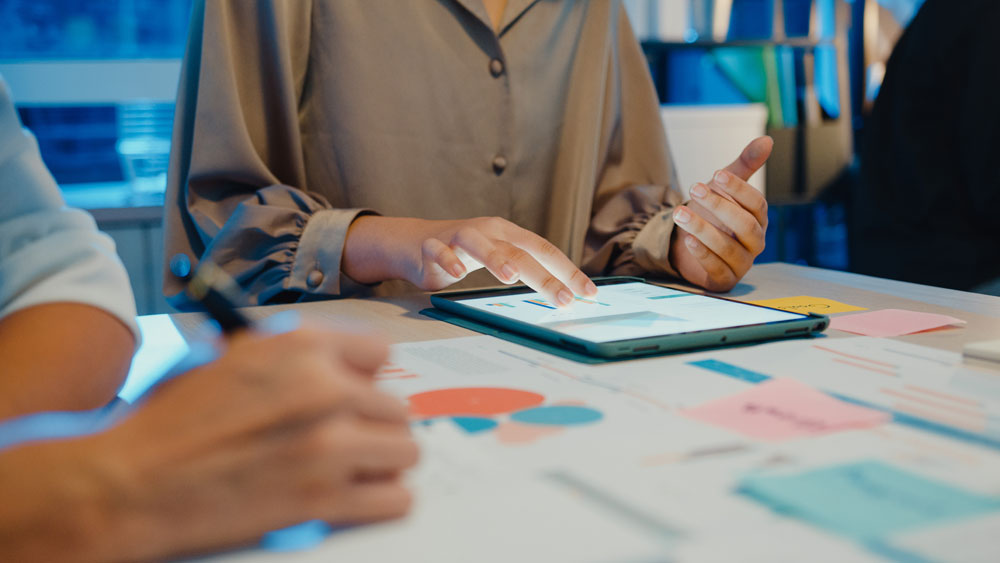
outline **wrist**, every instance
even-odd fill
[[[96,561],[128,561],[143,560],[162,555],[170,540],[170,529],[178,523],[156,519],[157,511],[150,499],[155,498],[155,479],[151,479],[149,468],[158,461],[145,454],[155,450],[129,437],[151,435],[130,427],[127,420],[108,431],[80,440],[74,446],[76,462],[83,484],[76,493],[80,500],[76,503],[83,527],[79,531],[80,542],[88,554],[87,558]]]
[[[117,446],[111,437],[112,431],[85,438],[75,445],[77,464],[83,469],[79,472],[86,482],[77,493],[82,499],[77,503],[87,525],[80,531],[81,541],[89,553],[93,554],[96,561],[116,561],[137,560],[145,550],[141,547],[152,537],[137,533],[136,524],[146,521],[139,514],[139,492],[144,488],[136,481],[136,473],[129,460],[128,450]]]
[[[108,548],[133,539],[119,536],[111,523],[108,498],[95,453],[89,449],[89,438],[63,441],[40,442],[14,448],[0,453],[0,481],[10,486],[4,490],[4,500],[0,509],[0,560],[42,560],[106,561],[119,558]]]
[[[408,279],[409,263],[413,259],[407,255],[412,242],[400,235],[407,232],[407,222],[419,221],[414,219],[373,215],[363,215],[353,221],[347,232],[342,260],[342,272],[359,283],[370,284],[395,279]]]

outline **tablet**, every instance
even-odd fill
[[[829,319],[822,315],[791,312],[656,285],[634,277],[594,278],[599,290],[594,298],[578,297],[570,307],[559,308],[528,287],[522,286],[433,294],[430,299],[435,307],[487,325],[515,332],[579,352],[601,357],[618,358],[808,335],[821,332],[829,325]]]

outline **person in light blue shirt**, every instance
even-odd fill
[[[116,254],[113,240],[98,231],[91,215],[65,206],[57,185],[40,158],[34,137],[21,126],[7,87],[0,76],[0,359],[0,419],[42,410],[82,410],[100,407],[112,400],[124,380],[139,338],[134,300],[126,272]]]
[[[307,326],[275,335],[246,330],[225,341],[194,346],[214,361],[188,361],[130,407],[115,409],[114,417],[95,409],[109,402],[124,379],[138,336],[128,279],[108,237],[99,233],[90,215],[65,207],[56,185],[40,159],[33,137],[21,127],[5,84],[0,77],[0,523],[0,561],[116,561],[163,560],[252,543],[263,536],[299,545],[331,529],[325,524],[348,525],[399,516],[409,510],[410,498],[401,474],[417,460],[417,448],[409,431],[406,406],[374,387],[374,373],[387,360],[388,346],[377,338]],[[314,524],[277,534],[267,533],[303,522]]]

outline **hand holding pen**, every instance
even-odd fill
[[[135,497],[117,504],[126,512],[117,521],[149,523],[143,527],[156,535],[142,542],[142,532],[122,535],[137,539],[130,559],[162,558],[256,542],[267,532],[308,521],[345,525],[401,516],[410,508],[411,496],[401,480],[401,473],[415,463],[419,452],[410,434],[406,407],[397,399],[375,389],[373,376],[389,356],[386,344],[373,336],[341,332],[309,325],[277,335],[255,328],[233,304],[239,300],[237,284],[216,265],[203,262],[191,278],[188,293],[217,321],[225,334],[216,359],[161,383],[141,399],[130,414],[109,431],[96,438],[94,448],[105,449],[111,462],[123,465],[120,471],[140,481],[123,490],[135,492]],[[164,545],[171,546],[167,553],[152,550]]]

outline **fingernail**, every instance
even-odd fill
[[[571,292],[565,289],[560,291],[557,295],[557,300],[559,304],[565,306],[570,304],[573,300],[573,296]]]
[[[516,281],[517,277],[517,272],[508,264],[504,264],[501,269],[501,273],[507,281],[512,282]]]
[[[723,171],[718,171],[714,177],[715,182],[722,186],[727,186],[730,179],[730,175]]]
[[[692,250],[696,249],[698,245],[697,241],[693,238],[688,236],[685,240],[685,244],[688,248]]]
[[[453,277],[459,278],[463,277],[465,273],[465,267],[461,264],[453,264],[451,268],[450,272]]]
[[[585,293],[592,296],[597,294],[598,292],[597,286],[593,282],[588,280],[587,284],[585,286]]]
[[[695,197],[700,199],[707,195],[707,191],[702,184],[695,184],[690,190],[690,194]]]
[[[689,212],[685,208],[681,207],[676,210],[674,214],[674,218],[676,222],[681,223],[688,223],[691,217]]]

